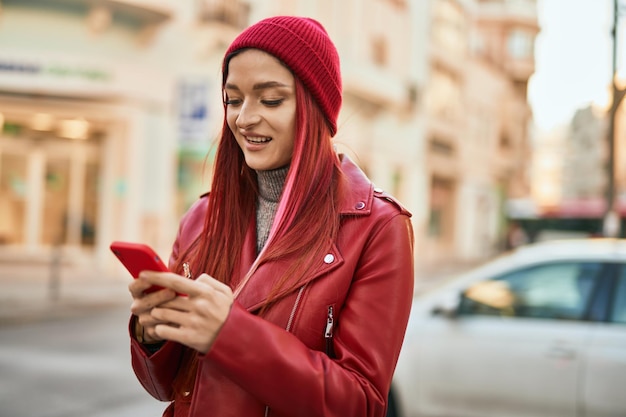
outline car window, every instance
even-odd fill
[[[583,318],[602,264],[593,262],[559,262],[525,268],[474,284],[464,292],[459,310],[459,315],[491,315],[545,319],[579,320]]]
[[[611,315],[611,321],[613,322],[626,324],[626,267],[621,267],[621,273],[618,280]]]

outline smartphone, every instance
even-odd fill
[[[146,270],[164,272],[168,271],[168,268],[158,255],[152,248],[145,244],[119,241],[115,241],[111,243],[110,248],[115,255],[122,263],[134,278],[138,278],[140,272]],[[162,287],[154,286],[144,291],[147,293],[153,292],[163,288]]]

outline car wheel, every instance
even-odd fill
[[[388,395],[388,404],[387,408],[386,417],[400,417],[397,409],[393,393],[390,391]]]

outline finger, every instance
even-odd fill
[[[142,280],[134,279],[128,284],[129,293],[130,292],[132,297],[135,298],[141,298],[146,290],[152,286],[148,283]]]
[[[140,279],[153,285],[157,285],[163,287],[168,288],[180,294],[186,294],[190,296],[196,296],[202,293],[205,284],[201,284],[197,282],[171,272],[158,272],[144,271],[140,273],[139,278]]]
[[[155,327],[148,327],[143,329],[143,338],[145,342],[152,343],[153,343],[165,340],[161,338],[156,334]]]
[[[140,328],[136,330],[140,331],[144,342],[156,342],[164,340],[156,335],[155,330],[155,326],[161,323],[152,318],[148,316],[149,317],[143,317],[138,320]]]
[[[171,324],[162,323],[157,325],[151,330],[156,338],[173,341],[185,344],[186,339],[187,338],[183,337],[184,330]]]
[[[176,293],[173,291],[168,289],[164,289],[148,294],[144,294],[139,297],[134,299],[131,305],[131,312],[136,315],[140,314],[144,312],[148,311],[157,306],[162,305],[176,298]]]
[[[182,296],[178,295],[173,299],[159,305],[160,308],[167,308],[175,310],[184,311],[190,311],[192,308],[191,302],[188,296]]]
[[[137,320],[139,324],[143,326],[144,328],[153,327],[157,325],[157,324],[161,324],[162,322],[152,316],[150,312],[146,312],[141,314],[137,316]]]
[[[232,289],[227,285],[219,281],[207,274],[203,272],[196,280],[196,282],[200,282],[205,284],[209,286],[214,290],[221,293],[228,295],[232,294]]]
[[[189,314],[185,311],[181,311],[176,309],[164,308],[156,308],[151,311],[150,315],[156,320],[160,323],[170,323],[176,325],[177,327],[185,325],[189,320]]]
[[[202,353],[206,353],[210,348],[216,336],[216,334],[207,335],[186,327],[178,327],[169,323],[167,324],[159,324],[154,327],[154,337],[161,339],[174,341],[196,350]]]

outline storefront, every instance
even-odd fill
[[[0,59],[0,261],[46,262],[54,248],[60,248],[65,262],[107,266],[114,262],[107,246],[113,240],[129,240],[146,242],[158,248],[167,248],[175,232],[176,140],[171,113],[173,77],[148,68],[82,60],[69,56],[20,53],[7,54],[2,51]]]

